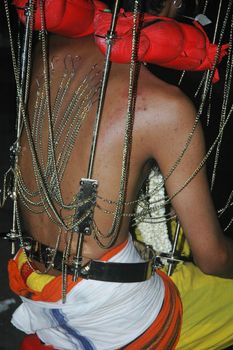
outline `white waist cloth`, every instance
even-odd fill
[[[163,281],[156,273],[150,280],[138,283],[119,283],[105,282],[90,280],[83,280],[79,283],[68,293],[65,305],[61,301],[53,303],[33,301],[22,297],[23,302],[14,313],[12,319],[13,325],[27,334],[36,333],[43,342],[52,346],[60,350],[71,350],[75,349],[82,350],[112,350],[119,348],[134,340],[146,330],[156,318],[161,308],[164,297],[164,288]],[[143,261],[135,249],[131,237],[124,249],[108,261],[115,262],[138,262]]]

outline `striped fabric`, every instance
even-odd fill
[[[165,296],[163,306],[157,318],[147,330],[138,338],[129,344],[120,349],[121,350],[174,350],[179,339],[182,315],[182,307],[178,291],[169,277],[161,271],[156,271],[163,279],[165,287]],[[55,350],[53,347],[42,344],[37,335],[26,336],[19,350]]]
[[[122,350],[171,350],[175,349],[179,339],[181,327],[182,319],[182,306],[180,298],[179,293],[175,285],[167,275],[161,271],[157,270],[157,273],[162,277],[165,287],[165,296],[163,306],[157,318],[147,330],[139,337],[128,345],[122,348]]]
[[[155,320],[144,333],[127,345],[117,350],[153,350],[174,350],[178,341],[181,327],[182,307],[178,291],[175,285],[167,275],[158,270],[157,272],[164,282],[165,292],[163,304],[159,313]],[[20,251],[15,260],[11,260],[9,264],[9,270],[10,284],[13,291],[19,295],[25,296],[35,301],[38,300],[55,301],[59,299],[60,295],[60,288],[56,288],[61,282],[59,276],[46,282],[44,278],[49,276],[36,274],[27,263],[23,256],[24,252]],[[56,350],[52,346],[48,346],[42,343],[36,334],[31,334],[26,336],[21,346],[20,350]],[[126,243],[124,242],[103,256],[101,260],[107,260],[123,249]],[[38,278],[44,280],[45,284],[40,282],[41,287],[36,290],[33,287],[29,288],[27,284],[29,277],[33,277],[34,282],[38,283]],[[68,286],[68,290],[72,289],[73,284],[70,280]]]

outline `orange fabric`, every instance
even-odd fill
[[[61,299],[61,294],[62,276],[58,276],[45,286],[41,292],[37,292],[29,288],[24,281],[18,268],[17,262],[14,260],[10,260],[8,264],[8,268],[9,280],[10,287],[15,294],[26,297],[35,301],[40,301],[55,302]],[[69,292],[76,283],[72,281],[72,276],[68,276],[67,287],[67,292]]]
[[[168,276],[159,270],[156,272],[163,278],[165,289],[165,294],[163,306],[157,318],[152,324],[142,335],[132,342],[121,349],[122,350],[174,350],[178,342],[180,334],[182,314],[182,305],[177,288]],[[54,347],[42,344],[37,335],[33,334],[25,337],[21,345],[20,350],[56,350]]]
[[[20,346],[19,350],[55,350],[52,346],[44,345],[37,336],[36,334],[32,334],[25,336],[25,337],[22,342]]]
[[[21,270],[21,274],[22,278],[26,284],[27,279],[31,274],[32,273],[34,272],[33,268],[26,262],[24,263],[23,264]]]
[[[169,277],[158,269],[157,273],[163,278],[165,289],[165,293],[164,302],[161,310],[157,318],[147,330],[139,337],[128,345],[122,348],[122,350],[163,350],[167,349],[171,350],[175,349],[179,339],[181,327],[182,317],[182,306],[178,291],[176,287]]]
[[[165,293],[163,305],[157,318],[145,332],[135,340],[121,349],[122,350],[166,350],[164,349],[174,350],[178,342],[180,334],[182,314],[182,305],[177,288],[169,277],[161,271],[157,270],[157,272],[163,280],[165,288]],[[35,300],[54,302],[61,298],[61,286],[62,278],[60,275],[46,285],[41,292],[36,292],[27,286],[22,277],[17,265],[19,253],[14,260],[10,260],[9,265],[10,288],[17,294]],[[55,350],[53,347],[42,344],[36,335],[30,335],[25,337],[19,350]],[[127,243],[127,240],[105,254],[101,259],[102,261],[106,261],[123,249]],[[72,276],[68,275],[67,291],[70,291],[76,283],[72,281]],[[80,278],[77,283],[81,280]]]
[[[112,249],[108,251],[104,254],[100,260],[103,261],[107,261],[113,257],[117,254],[122,250],[124,249],[128,242],[128,239],[124,241],[123,242]]]
[[[37,301],[56,302],[61,299],[62,275],[58,276],[51,281],[45,286],[41,292],[35,291],[28,287],[18,268],[18,259],[19,255],[22,251],[21,249],[14,260],[11,259],[8,264],[9,283],[11,289],[15,294]],[[104,254],[100,260],[102,261],[106,261],[121,251],[127,244],[128,240],[125,241]],[[78,283],[83,279],[79,278],[77,282],[72,282],[72,276],[68,274],[67,279],[67,293]]]

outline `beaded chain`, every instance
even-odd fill
[[[26,28],[23,65],[19,66],[15,52],[8,5],[8,0],[4,0],[6,12],[13,66],[17,91],[17,122],[16,127],[17,133],[16,140],[11,150],[14,163],[5,174],[0,205],[2,207],[9,196],[13,201],[13,211],[12,228],[7,237],[13,242],[18,239],[23,250],[25,247],[18,206],[19,201],[28,211],[37,214],[46,213],[50,220],[60,228],[51,262],[42,273],[47,273],[52,266],[60,240],[62,231],[66,232],[68,239],[63,254],[63,262],[62,269],[63,281],[62,292],[64,301],[66,293],[67,263],[70,252],[73,227],[74,229],[73,217],[77,204],[75,200],[75,195],[70,203],[64,202],[60,185],[79,134],[80,129],[94,104],[100,101],[100,94],[102,87],[104,72],[102,68],[94,65],[71,94],[70,88],[79,72],[79,64],[80,58],[67,55],[64,60],[64,72],[59,82],[54,101],[51,106],[50,90],[54,83],[55,59],[48,61],[47,35],[44,23],[44,2],[40,0],[41,25],[40,38],[42,51],[43,71],[43,77],[36,79],[37,91],[32,113],[29,120],[27,109],[32,59],[32,30],[34,6],[34,0],[29,1],[28,10],[28,20]],[[106,249],[112,246],[117,238],[122,217],[127,216],[131,217],[133,226],[138,226],[142,223],[150,224],[154,226],[164,224],[174,218],[174,212],[165,211],[164,207],[169,207],[172,199],[180,193],[193,179],[199,172],[216,148],[211,187],[213,189],[220,155],[220,151],[224,133],[233,112],[233,107],[230,102],[233,62],[232,42],[233,32],[233,21],[230,17],[232,9],[232,0],[228,1],[226,13],[221,24],[216,20],[215,38],[218,30],[218,48],[215,63],[210,71],[204,73],[194,96],[197,97],[201,92],[201,100],[193,127],[186,140],[184,147],[168,172],[164,177],[153,169],[149,177],[149,184],[136,201],[126,202],[126,193],[137,91],[137,83],[140,69],[140,65],[137,61],[137,51],[140,28],[140,0],[135,0],[133,15],[133,28],[132,53],[129,74],[128,103],[125,124],[124,142],[122,158],[122,165],[118,200],[114,201],[110,198],[104,198],[97,194],[97,200],[96,209],[101,210],[104,214],[113,216],[112,225],[107,234],[101,232],[94,221],[92,235],[100,247]],[[169,198],[164,191],[164,186],[166,182],[172,175],[182,160],[192,140],[203,113],[204,107],[208,110],[208,120],[211,114],[211,103],[213,96],[212,81],[225,31],[230,18],[231,23],[229,52],[227,60],[220,119],[218,132],[216,137],[203,159],[186,181]],[[25,132],[32,160],[33,172],[36,184],[36,189],[29,188],[25,181],[19,165],[20,142],[23,129]],[[48,129],[48,144],[46,158],[43,153],[42,134],[46,122]],[[218,211],[219,217],[223,215],[232,204],[233,190],[229,196],[224,207]],[[138,208],[132,213],[125,212],[124,207],[133,205]],[[207,12],[209,1],[205,0],[203,14]],[[105,204],[112,205],[116,209],[110,210],[105,208]],[[178,85],[182,84],[185,73],[183,71]],[[102,243],[101,237],[109,238],[108,243]],[[69,214],[61,216],[62,208]],[[225,230],[231,226],[233,219],[231,219]],[[65,102],[68,95],[70,96],[69,103]],[[12,244],[12,254],[16,253]],[[220,1],[218,16],[221,9]]]

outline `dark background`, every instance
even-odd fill
[[[10,165],[9,156],[9,148],[14,140],[15,134],[15,87],[6,22],[3,3],[2,1],[0,4],[0,107],[0,187],[2,189],[3,175]],[[17,350],[23,336],[20,332],[13,328],[10,323],[11,314],[19,303],[19,299],[11,292],[8,286],[7,271],[7,262],[10,257],[10,245],[8,241],[0,239],[0,281],[1,285],[0,300],[0,350]],[[225,203],[232,189],[233,167],[233,157],[232,134],[233,126],[231,120],[224,135],[221,151],[221,158],[217,172],[217,179],[216,184],[213,190],[213,197],[217,209],[221,208]],[[214,85],[214,94],[210,125],[206,128],[206,121],[204,117],[202,119],[204,129],[206,136],[207,148],[215,137],[220,115],[220,109],[222,98],[223,85],[226,63],[225,58],[220,69],[220,82]],[[0,233],[8,233],[11,227],[11,202],[8,200],[3,208],[0,208]],[[201,73],[187,73],[182,84],[182,89],[192,98],[193,92],[199,81]],[[168,70],[157,67],[151,67],[154,72],[174,84],[178,81],[180,74],[175,71]],[[211,5],[208,9],[208,16],[215,22],[218,1],[210,1]],[[224,228],[233,216],[231,208],[220,221]],[[213,156],[208,163],[208,171],[209,177],[211,177],[213,165]],[[229,21],[227,32],[224,37],[224,42],[228,41],[231,20]],[[213,25],[209,25],[206,29],[210,37],[213,35]],[[3,311],[3,305],[6,300],[10,303],[7,310]],[[232,227],[225,233],[233,237]],[[225,1],[223,6],[227,6],[228,1]],[[194,101],[197,105],[199,101]],[[16,19],[13,13],[13,19]]]
[[[14,139],[15,109],[15,88],[8,36],[7,28],[4,14],[2,1],[1,0],[0,13],[0,107],[0,189],[2,189],[3,175],[9,167],[9,148]],[[7,270],[7,262],[11,256],[10,253],[10,245],[8,241],[0,238],[0,287],[1,285],[0,294],[0,350],[18,350],[20,342],[23,337],[22,333],[18,331],[11,325],[10,321],[12,313],[19,303],[19,298],[12,293],[8,287]],[[9,200],[4,207],[0,209],[0,233],[8,233],[11,226],[11,203]],[[4,303],[6,301],[10,303],[7,310],[3,311]]]
[[[9,166],[9,148],[14,138],[15,103],[15,91],[14,78],[13,80],[11,57],[8,44],[7,32],[5,22],[2,18],[4,14],[2,5],[1,3],[0,14],[0,95],[0,175],[0,187],[2,189],[3,175]],[[8,286],[7,271],[7,262],[10,257],[10,245],[8,241],[0,238],[0,287],[1,285],[0,294],[0,350],[16,350],[19,348],[19,344],[23,336],[23,334],[15,329],[10,323],[11,315],[13,311],[19,303],[19,299],[11,292]],[[0,209],[0,233],[8,232],[10,228],[11,216],[11,203],[8,201],[4,207]],[[9,305],[6,311],[1,310],[5,301],[9,301]]]

